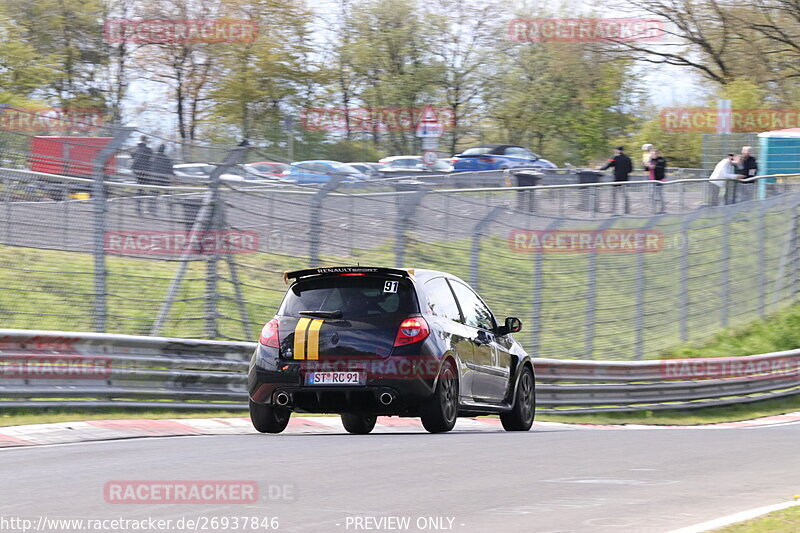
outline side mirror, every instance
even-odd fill
[[[514,317],[507,317],[504,324],[498,328],[497,335],[502,336],[507,335],[511,333],[516,333],[521,331],[522,326],[521,319]]]

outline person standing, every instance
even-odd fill
[[[164,186],[168,185],[174,175],[173,162],[169,156],[165,154],[166,144],[161,144],[152,158],[150,177],[150,183],[153,185]],[[156,214],[156,197],[159,195],[157,190],[150,204],[152,214]],[[172,210],[172,204],[168,204],[169,213],[171,214]]]
[[[709,181],[712,186],[709,187],[709,205],[715,206],[719,204],[719,194],[723,191],[723,197],[727,187],[728,180],[734,178],[738,178],[736,167],[736,157],[733,153],[729,153],[726,157],[720,160],[716,165],[709,178]]]
[[[653,199],[655,206],[661,205],[656,208],[658,214],[664,213],[666,207],[663,195],[663,187],[660,182],[665,181],[667,161],[661,154],[659,150],[654,149],[648,162],[647,167],[649,171],[649,179],[655,181]]]
[[[599,170],[606,170],[612,167],[614,168],[614,182],[626,182],[633,169],[632,161],[624,152],[624,146],[619,146],[615,148],[615,155],[605,163]],[[616,185],[612,194],[613,198],[612,213],[616,214],[617,195],[621,192],[623,196],[625,214],[629,213],[629,200],[624,185]]]
[[[740,166],[739,172],[740,172],[742,179],[754,178],[758,173],[758,166],[757,159],[751,154],[752,150],[750,146],[744,146],[741,153]],[[740,183],[742,194],[742,200],[745,201],[753,199],[755,197],[754,193],[756,186],[756,179],[751,182]]]
[[[151,148],[147,145],[147,137],[142,135],[138,144],[132,155],[131,168],[138,184],[143,185],[149,185],[152,162],[152,157],[153,153]],[[138,198],[136,205],[137,215],[142,216],[142,199]],[[147,191],[143,189],[139,189],[138,194],[139,197],[146,195]]]
[[[643,144],[641,148],[642,150],[642,163],[644,170],[648,170],[649,166],[648,166],[654,150],[655,149],[653,145],[648,143],[649,144]]]

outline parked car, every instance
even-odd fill
[[[241,165],[245,170],[255,175],[267,178],[282,178],[283,172],[289,168],[289,165],[284,163],[268,161],[261,162],[257,162]]]
[[[342,181],[350,183],[367,180],[367,176],[355,168],[347,164],[335,161],[325,160],[311,160],[292,163],[287,170],[283,171],[283,179],[303,185],[308,184],[320,184],[328,182],[335,175],[342,176]]]
[[[187,163],[173,165],[173,170],[175,174],[174,181],[178,183],[197,185],[207,185],[211,174],[217,166],[207,163]],[[229,169],[219,177],[222,182],[264,181],[265,178],[250,172],[240,165]]]
[[[405,174],[412,175],[424,172],[434,172],[438,173],[451,172],[453,169],[452,165],[446,160],[440,159],[431,167],[426,166],[423,162],[421,156],[407,155],[409,156],[393,156],[382,159],[378,162],[384,166],[380,172],[385,175]]]
[[[386,166],[379,163],[367,162],[356,162],[347,164],[351,166],[362,172],[364,174],[370,179],[380,179],[382,176],[381,171]]]
[[[470,148],[455,156],[451,160],[454,171],[474,171],[501,170],[524,167],[529,168],[557,168],[555,164],[539,156],[526,148],[518,145],[504,144],[487,144]]]
[[[277,313],[263,328],[249,368],[247,383],[251,421],[258,432],[279,433],[286,428],[292,412],[339,413],[345,430],[356,435],[371,432],[378,416],[420,417],[425,430],[436,433],[452,430],[458,416],[498,415],[503,428],[509,431],[527,431],[532,427],[535,411],[534,369],[531,359],[513,335],[522,329],[519,318],[498,319],[475,291],[462,280],[445,272],[357,266],[342,266],[286,272],[283,279],[292,281]]]

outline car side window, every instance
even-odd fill
[[[492,313],[472,289],[459,282],[451,281],[452,286],[464,317],[464,321],[467,325],[491,331],[495,330],[495,324]]]
[[[425,283],[425,293],[432,313],[437,316],[460,322],[461,320],[460,312],[450,287],[445,279],[440,277],[432,279]]]
[[[522,156],[526,156],[530,153],[525,149],[520,147],[508,147],[505,151],[506,156],[507,155]]]

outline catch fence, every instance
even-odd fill
[[[116,130],[106,151],[97,152],[84,173],[44,172],[23,141],[5,142],[0,174],[0,311],[5,327],[106,332],[249,341],[275,312],[285,290],[282,272],[305,267],[335,264],[383,265],[444,270],[462,277],[476,288],[499,317],[520,316],[525,326],[519,337],[531,354],[545,359],[652,359],[676,344],[703,339],[721,329],[763,317],[796,301],[800,268],[797,239],[800,194],[789,176],[768,184],[761,199],[754,183],[731,180],[723,188],[689,171],[674,171],[669,182],[633,181],[623,185],[579,183],[576,172],[552,170],[542,178],[542,186],[524,188],[501,186],[511,174],[420,175],[354,183],[336,175],[324,185],[297,186],[275,180],[238,178],[232,173],[243,162],[269,158],[257,148],[241,146],[223,152],[211,172],[192,186],[143,185],[110,161],[123,159],[139,132]],[[499,186],[474,188],[469,184],[491,177]]]

